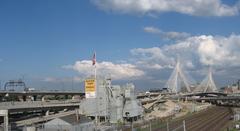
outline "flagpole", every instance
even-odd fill
[[[95,61],[94,59],[95,63],[94,64],[95,72],[94,77],[95,75],[95,81],[97,77],[97,71],[96,67],[97,63],[96,58],[96,52],[94,52],[94,55],[95,59],[94,57]]]
[[[96,96],[95,100],[96,98],[96,108],[97,110],[95,115],[96,125],[98,125],[98,112],[99,114],[98,109],[98,94],[97,81],[97,65],[96,56],[96,52],[94,52],[95,57],[94,60],[95,58],[94,70],[95,84]]]

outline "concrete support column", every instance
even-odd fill
[[[49,114],[49,110],[47,110],[45,114],[45,116],[48,116]]]
[[[188,102],[188,97],[185,97],[185,102]]]
[[[44,102],[45,100],[45,96],[42,96],[41,101]]]
[[[8,131],[9,120],[8,119],[8,115],[4,116],[4,130],[7,131]]]
[[[18,96],[19,101],[23,102],[23,96]]]
[[[9,120],[8,119],[8,110],[0,110],[0,116],[3,116],[4,118],[4,131],[8,131]]]
[[[72,95],[71,98],[72,96],[72,100],[81,100],[82,99],[81,96],[77,95]]]

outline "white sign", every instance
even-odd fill
[[[96,98],[96,90],[95,79],[88,79],[86,80],[85,81],[85,97],[88,98]]]

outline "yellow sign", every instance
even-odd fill
[[[96,89],[95,84],[95,79],[88,79],[86,80],[85,81],[85,97],[88,98],[95,98],[95,93]]]

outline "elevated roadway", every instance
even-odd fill
[[[186,99],[189,101],[202,101],[200,100],[209,101],[240,101],[240,96],[221,96],[219,97],[204,97],[198,98],[190,97]]]
[[[184,96],[190,96],[188,97],[195,96],[206,97],[210,97],[223,96],[227,96],[227,94],[226,93],[216,92],[199,92],[195,93],[188,93],[181,95]]]
[[[28,96],[41,95],[78,95],[82,96],[86,94],[79,91],[6,91],[0,90],[0,96],[5,96],[6,94],[11,95],[16,95],[16,96],[20,95],[20,96],[24,95]]]
[[[198,97],[200,98],[194,97],[187,97],[183,98],[183,96],[181,99],[189,101],[205,102],[207,102],[220,106],[227,106],[236,107],[240,107],[240,96],[219,96],[215,97]]]
[[[80,102],[81,101],[52,101],[48,102],[36,101],[29,101],[25,102],[1,102],[0,105],[0,109],[3,110],[8,110],[9,113],[16,113],[26,111],[45,111],[53,109],[57,110],[58,109],[72,109],[79,108]]]

